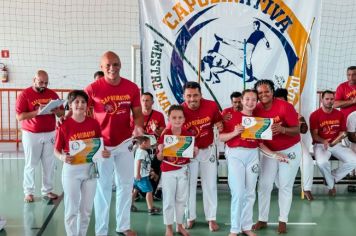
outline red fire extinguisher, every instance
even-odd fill
[[[4,63],[0,63],[0,76],[1,80],[3,83],[8,82],[8,70],[5,64]]]

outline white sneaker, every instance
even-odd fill
[[[6,224],[6,220],[0,216],[0,231],[3,229]]]

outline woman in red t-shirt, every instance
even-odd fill
[[[92,118],[86,116],[87,110],[88,96],[83,90],[73,90],[68,95],[68,103],[72,113],[71,117],[65,120],[56,132],[55,150],[54,153],[57,158],[64,162],[62,173],[62,182],[64,193],[65,217],[64,222],[67,235],[86,235],[87,229],[89,224],[96,188],[96,178],[95,174],[96,166],[92,163],[92,159],[88,158],[90,153],[85,158],[81,159],[76,156],[70,156],[69,153],[70,152],[69,141],[97,138],[101,138],[101,131],[98,122]],[[110,157],[110,152],[104,149],[102,152],[102,157],[106,158]],[[102,143],[98,145],[104,145]]]
[[[220,140],[226,143],[226,149],[225,154],[228,165],[228,181],[231,192],[231,227],[229,236],[236,236],[241,233],[250,236],[256,236],[251,230],[253,223],[253,207],[255,200],[255,189],[259,170],[258,147],[267,155],[272,158],[275,158],[281,161],[287,162],[286,156],[280,153],[273,152],[263,144],[260,140],[252,139],[246,139],[241,137],[241,133],[244,131],[244,127],[241,125],[242,121],[242,117],[252,117],[257,103],[257,92],[254,90],[248,89],[242,92],[242,103],[243,107],[242,111],[232,111],[230,120],[224,120],[224,130],[220,134]],[[224,110],[222,115],[224,116],[225,110]]]
[[[157,144],[159,144],[157,158],[162,161],[161,167],[162,175],[161,177],[162,181],[163,205],[163,215],[164,223],[166,226],[166,236],[173,236],[173,224],[175,219],[177,225],[177,229],[179,233],[185,236],[189,235],[188,231],[183,226],[184,210],[185,212],[186,205],[188,198],[188,190],[189,186],[188,175],[188,164],[191,160],[189,158],[167,157],[163,156],[163,143],[165,135],[192,136],[188,131],[182,128],[185,120],[182,106],[178,105],[172,105],[168,111],[168,119],[170,123],[170,127],[165,129],[162,133]],[[194,157],[198,153],[198,148],[194,146]]]

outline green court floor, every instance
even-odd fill
[[[41,178],[39,168],[36,173],[37,191],[35,202],[28,204],[23,202],[22,184],[23,168],[24,162],[22,153],[10,152],[0,153],[0,215],[7,219],[7,225],[0,235],[19,236],[41,235],[48,236],[61,236],[65,235],[63,219],[64,206],[61,200],[53,202],[41,199],[39,192]],[[291,212],[289,217],[288,236],[297,236],[354,235],[356,228],[356,193],[348,193],[345,185],[337,185],[337,196],[333,198],[328,197],[326,188],[321,185],[314,185],[313,190],[316,200],[310,202],[300,199],[300,186],[296,185],[294,191],[294,197]],[[190,231],[192,236],[199,236],[212,235],[217,236],[229,234],[230,208],[230,195],[226,184],[219,184],[219,204],[217,220],[221,228],[218,232],[209,232],[207,223],[204,222],[201,191],[198,191],[198,217],[196,227]],[[131,215],[133,229],[137,231],[139,235],[146,235],[151,236],[164,235],[165,229],[161,215],[151,216],[147,214],[145,200],[139,200],[136,204],[140,211]],[[268,228],[257,232],[258,235],[276,235],[278,211],[277,191],[273,191],[270,216],[270,224]],[[61,165],[58,161],[56,170],[55,189],[57,193],[62,193],[61,182]],[[109,235],[115,235],[115,210],[113,206],[111,212],[110,230]],[[93,216],[89,228],[88,235],[94,235],[94,218]],[[255,203],[254,218],[257,218],[257,203]],[[157,206],[161,207],[161,202],[154,202]],[[112,206],[116,205],[113,197]]]

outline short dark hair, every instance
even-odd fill
[[[255,24],[256,24],[258,29],[260,28],[260,22],[256,20],[257,21],[252,22]]]
[[[274,94],[275,90],[273,81],[271,80],[265,79],[263,79],[258,81],[254,84],[254,88],[257,92],[258,87],[262,85],[268,85],[270,88],[273,94]]]
[[[257,98],[258,98],[258,94],[256,90],[254,89],[246,89],[242,92],[242,96],[243,98],[246,93],[251,93],[249,92],[255,93]]]
[[[287,102],[288,100],[288,90],[284,88],[279,88],[275,91],[274,96],[275,97],[282,98],[286,100]]]
[[[170,115],[172,111],[180,111],[184,112],[183,107],[183,106],[175,104],[173,105],[171,105],[168,111],[168,117]]]
[[[332,95],[336,94],[332,91],[330,90],[326,90],[322,92],[322,98],[324,98],[325,94],[334,94]]]
[[[101,71],[98,71],[94,73],[94,79],[98,76],[103,77],[104,75],[105,74]]]
[[[347,68],[347,71],[352,70],[356,70],[356,66],[351,66]]]
[[[87,103],[88,103],[88,99],[89,99],[88,95],[86,94],[84,90],[73,90],[69,92],[67,97],[68,101],[68,104],[72,103],[77,97],[83,97],[86,102]]]
[[[153,94],[149,92],[144,92],[144,94],[143,92],[141,96],[145,96],[143,95],[147,96],[150,96],[152,99],[153,100],[154,98]]]
[[[234,92],[230,95],[230,100],[234,99],[232,98],[237,98],[242,96],[242,94],[240,92],[236,91]]]
[[[150,141],[150,138],[147,136],[141,135],[143,136],[138,136],[134,138],[134,141],[139,144],[141,144],[145,142]]]
[[[194,81],[189,81],[185,83],[183,87],[183,89],[184,91],[189,88],[190,89],[195,89],[199,88],[198,89],[201,94],[201,88],[200,84]]]

